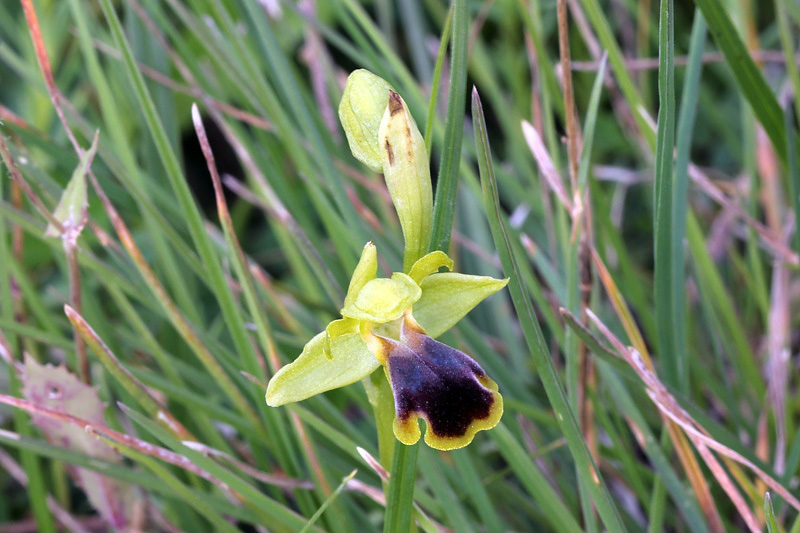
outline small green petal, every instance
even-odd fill
[[[410,270],[409,275],[418,285],[428,275],[438,272],[439,268],[444,267],[451,271],[455,263],[445,252],[438,250],[427,254],[415,262]]]
[[[351,333],[359,333],[359,326],[358,321],[347,318],[335,320],[329,323],[325,330],[326,334],[326,344],[323,346],[324,354],[328,360],[333,358],[331,351],[331,342],[340,336]]]
[[[419,286],[407,275],[400,273],[394,273],[390,279],[384,278],[373,279],[365,284],[352,304],[343,308],[341,313],[344,317],[381,324],[400,318],[404,312],[421,297],[422,292]]]
[[[505,287],[508,282],[508,278],[500,280],[486,276],[476,276],[457,273],[441,273],[426,276],[420,284],[423,294],[413,307],[413,316],[430,337],[437,337],[452,327],[484,299]]]
[[[327,359],[323,353],[327,340],[327,333],[323,331],[314,337],[307,343],[299,357],[292,363],[283,367],[273,376],[268,385],[266,395],[267,404],[273,407],[303,400],[326,391],[345,386],[360,380],[372,373],[379,365],[358,333],[343,334],[330,341],[332,359]]]
[[[338,111],[339,117],[345,132],[352,154],[375,172],[382,172],[382,149],[379,144],[378,137],[378,132],[383,116],[388,104],[389,92],[393,89],[385,80],[366,70],[360,69],[352,72],[348,78]]]
[[[364,247],[360,258],[351,278],[344,304],[345,308],[353,305],[359,293],[366,283],[376,278],[378,265],[376,246],[370,241]]]

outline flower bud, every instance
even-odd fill
[[[398,94],[392,91],[379,130],[379,139],[383,171],[387,186],[399,218],[405,241],[404,272],[408,272],[413,264],[426,253],[432,232],[433,201],[429,162],[425,142],[404,101]]]
[[[360,69],[352,72],[348,78],[342,99],[338,108],[339,117],[345,132],[352,154],[359,160],[376,172],[382,172],[383,166],[378,137],[378,131],[389,101],[389,97],[392,87],[383,79],[364,69]]]

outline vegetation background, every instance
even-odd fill
[[[290,0],[5,0],[0,8],[0,349],[0,531],[108,530],[393,531],[410,521],[424,531],[645,531],[800,530],[796,489],[800,442],[797,366],[800,244],[796,117],[800,108],[797,54],[800,5],[794,0],[547,0]],[[486,301],[444,339],[475,357],[498,383],[506,402],[503,422],[462,450],[442,453],[420,445],[417,458],[383,479],[372,410],[359,383],[276,410],[264,405],[265,383],[278,366],[293,360],[310,337],[337,314],[350,273],[365,242],[376,241],[387,273],[400,267],[401,233],[382,179],[352,159],[335,114],[345,78],[354,68],[366,68],[385,78],[403,95],[431,147],[432,176],[448,184],[435,202],[456,208],[450,250],[460,272],[512,277],[508,290]],[[219,171],[213,182],[191,118],[196,103]],[[54,209],[72,176],[73,211]],[[88,179],[88,224],[82,228],[82,184]],[[68,371],[42,366],[62,362]]]

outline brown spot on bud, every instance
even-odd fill
[[[390,91],[390,96],[388,106],[390,116],[394,116],[403,110],[403,102],[401,97],[395,91]]]
[[[385,142],[385,150],[386,150],[390,166],[394,166],[394,154],[391,145],[387,139]]]

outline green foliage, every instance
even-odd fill
[[[800,461],[797,330],[800,193],[798,69],[785,60],[797,56],[800,10],[792,0],[757,2],[694,1],[693,9],[674,1],[570,1],[569,34],[574,95],[563,95],[555,1],[402,0],[398,1],[24,0],[4,4],[0,28],[0,522],[47,531],[92,519],[149,530],[217,531],[266,526],[272,531],[487,531],[800,530],[793,484]],[[391,393],[358,324],[397,318],[410,307],[430,335],[474,358],[498,386],[505,412],[496,428],[476,433],[469,447],[448,452],[395,443]],[[396,91],[404,99],[391,129],[383,119],[389,95],[370,102],[356,89],[340,108],[348,74],[359,68],[378,74],[367,83]],[[268,380],[304,352],[316,373],[290,385],[272,408],[264,400]],[[567,96],[574,96],[580,152],[571,161],[560,136],[569,134]],[[381,176],[387,155],[372,139],[403,149],[402,174]],[[346,140],[360,127],[366,140],[354,158]],[[332,362],[343,348],[357,356],[346,371]],[[406,176],[433,175],[433,191]],[[88,377],[79,368],[83,350],[91,367]],[[639,366],[619,356],[636,352]]]

